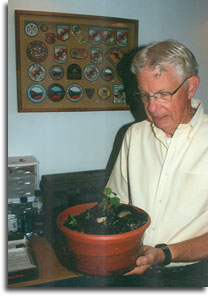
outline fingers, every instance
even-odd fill
[[[124,275],[126,276],[138,274],[137,275],[143,274],[150,266],[148,265],[143,265],[145,266],[136,267],[131,271],[125,274]]]
[[[124,275],[128,276],[126,275],[140,274],[144,273],[151,265],[149,262],[148,258],[144,256],[142,256],[138,258],[136,262],[136,267],[132,270]]]
[[[142,254],[136,261],[136,267],[132,270],[124,275],[128,276],[126,275],[142,274],[150,267],[152,266],[153,262],[153,257],[149,251],[152,248],[148,246],[143,246],[140,250],[140,254]]]
[[[151,264],[149,258],[146,256],[142,256],[140,257],[136,260],[136,264],[137,266],[141,266],[150,265]]]

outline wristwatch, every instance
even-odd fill
[[[164,262],[161,264],[160,265],[164,266],[170,264],[172,262],[172,258],[170,250],[166,244],[162,243],[163,244],[158,244],[154,247],[157,248],[161,248],[163,250],[165,257]]]

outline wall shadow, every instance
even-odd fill
[[[132,73],[130,69],[131,63],[133,58],[137,52],[142,50],[144,47],[138,47],[125,54],[123,58],[119,63],[117,67],[117,71],[119,76],[122,81],[124,86],[124,90],[126,94],[126,101],[130,108],[130,110],[135,120],[133,122],[126,124],[120,128],[116,135],[111,153],[107,164],[106,169],[109,173],[111,173],[121,147],[123,140],[125,134],[128,128],[134,123],[142,121],[146,119],[146,116],[143,104],[135,100],[134,95],[133,97],[134,92],[138,90],[138,86],[136,76]]]

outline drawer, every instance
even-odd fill
[[[25,196],[34,196],[35,186],[35,181],[32,181],[32,182],[28,184],[16,185],[15,184],[11,185],[8,184],[8,198],[17,198]]]
[[[28,190],[19,188],[20,189],[9,189],[8,192],[8,198],[10,199],[23,197],[27,197],[34,196],[34,189],[32,189]]]
[[[9,189],[11,187],[23,187],[28,186],[35,183],[35,181],[36,177],[33,175],[29,176],[17,176],[9,177],[8,180],[8,185]]]
[[[20,167],[16,166],[18,167],[9,167],[8,170],[8,179],[11,178],[16,177],[20,177],[31,176],[36,175],[35,171],[35,167],[34,166],[30,166]]]

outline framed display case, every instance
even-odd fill
[[[123,83],[117,71],[117,67],[124,55],[138,46],[138,20],[94,16],[44,12],[15,10],[16,40],[17,77],[18,97],[18,112],[48,112],[81,111],[116,110],[126,110],[130,108],[126,103],[126,98]]]

